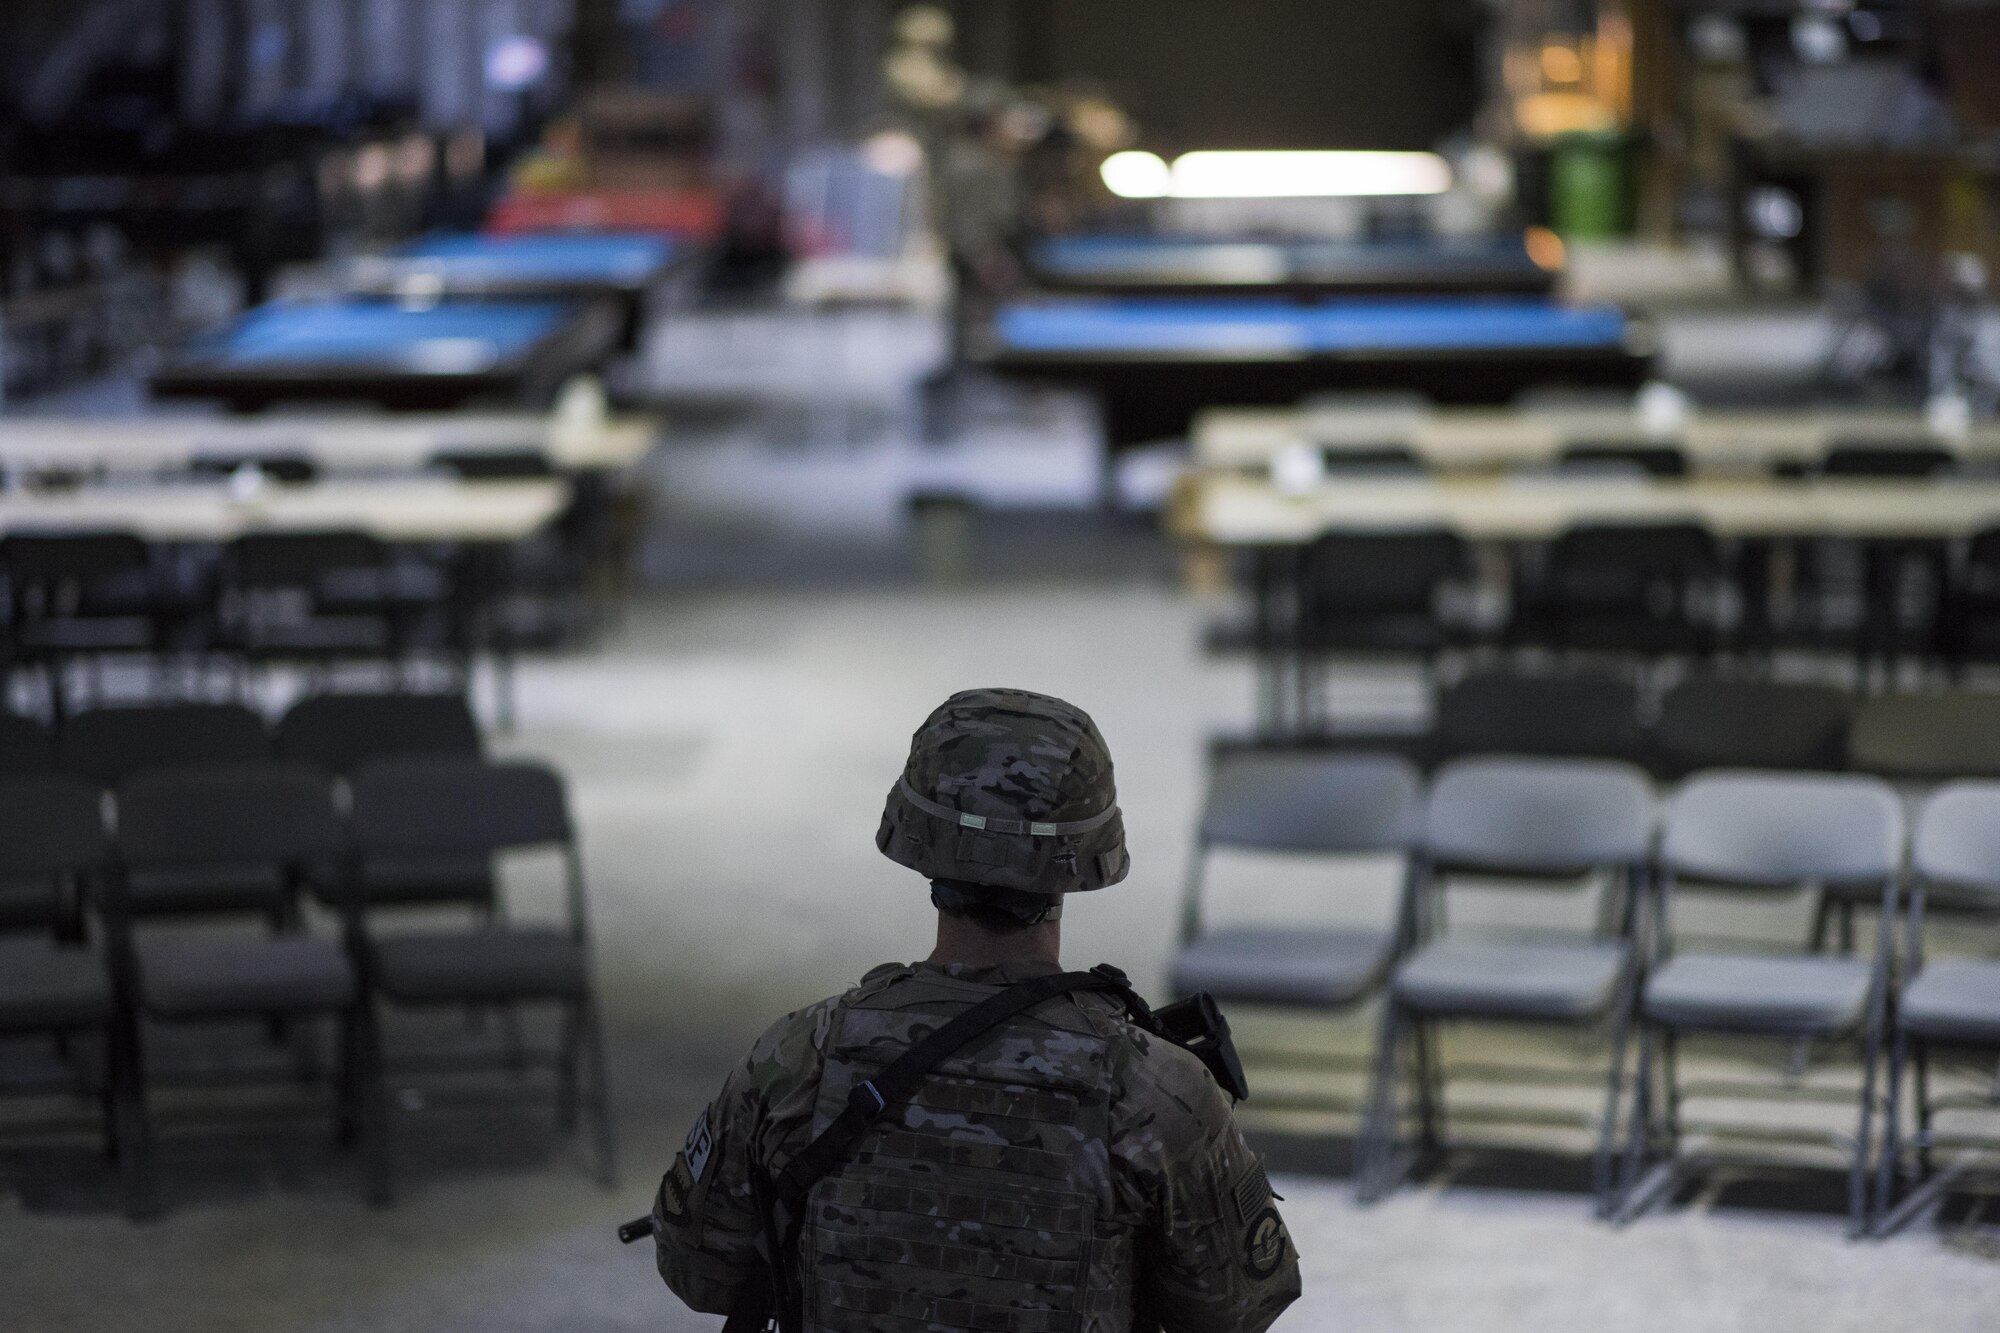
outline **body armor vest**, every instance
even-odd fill
[[[1007,1021],[937,1067],[903,1103],[888,1110],[842,1166],[819,1180],[808,1193],[799,1238],[803,1325],[809,1333],[932,1333],[939,1329],[1010,1333],[1129,1333],[1133,1316],[1134,1248],[1131,1223],[1115,1220],[1108,1131],[1110,1042],[1078,1007],[1104,1001],[1061,996]],[[819,1134],[846,1106],[852,1090],[942,1023],[997,988],[923,972],[899,976],[839,1007],[832,1020],[812,1127]]]

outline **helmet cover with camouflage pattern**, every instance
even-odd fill
[[[932,713],[914,735],[904,775],[890,791],[876,841],[887,857],[929,878],[1044,895],[1093,890],[1120,882],[1129,868],[1108,746],[1086,712],[1055,697],[1013,689],[978,689],[957,693]]]

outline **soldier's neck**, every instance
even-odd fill
[[[1060,923],[1056,922],[998,930],[991,929],[972,919],[939,912],[936,946],[927,961],[937,966],[960,965],[979,968],[992,967],[1012,963],[1035,962],[1059,965]]]

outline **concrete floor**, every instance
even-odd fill
[[[1136,869],[1128,884],[1075,904],[1065,922],[1070,962],[1116,961],[1155,991],[1167,953],[1206,734],[1246,721],[1249,689],[1241,666],[1204,660],[1194,649],[1202,608],[1150,578],[1110,584],[1044,578],[938,596],[893,588],[658,595],[639,604],[606,649],[526,669],[522,731],[506,748],[549,756],[569,773],[590,869],[600,972],[612,1029],[624,1183],[609,1194],[589,1182],[580,1150],[556,1140],[538,1108],[467,1114],[408,1099],[399,1121],[404,1200],[390,1212],[367,1209],[315,1125],[279,1133],[185,1129],[163,1151],[172,1214],[144,1228],[120,1220],[104,1185],[50,1182],[102,1176],[86,1152],[5,1158],[13,1188],[0,1198],[0,1328],[174,1333],[713,1328],[717,1321],[688,1316],[656,1281],[646,1251],[616,1246],[611,1226],[644,1208],[657,1173],[730,1061],[775,1014],[840,987],[876,962],[926,951],[923,887],[871,847],[881,799],[924,712],[957,687],[996,682],[1054,691],[1092,709],[1116,752]],[[1354,1208],[1343,1179],[1306,1171],[1340,1152],[1318,1140],[1266,1136],[1304,1263],[1308,1294],[1280,1328],[1437,1333],[1921,1329],[1935,1333],[1994,1328],[2000,1267],[1971,1249],[1991,1232],[1917,1230],[1885,1245],[1848,1245],[1832,1212],[1705,1206],[1666,1212],[1621,1232],[1591,1221],[1582,1195],[1525,1178],[1502,1186],[1468,1177],[1411,1189],[1372,1211]],[[545,878],[526,866],[514,887],[522,916],[551,903]]]

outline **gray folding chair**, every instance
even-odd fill
[[[128,779],[117,791],[117,853],[103,898],[106,924],[140,1013],[158,1024],[197,1024],[247,1019],[289,1023],[328,1017],[338,1024],[340,1053],[335,1116],[343,1140],[358,1139],[365,1152],[370,1201],[387,1202],[390,1193],[384,1150],[378,1045],[370,1008],[363,1002],[347,949],[335,941],[302,933],[280,936],[219,931],[169,932],[134,924],[130,884],[149,870],[185,872],[197,883],[208,866],[257,867],[284,881],[308,864],[343,858],[344,833],[329,777],[309,767],[268,762],[151,770]],[[142,1170],[151,1173],[141,1101]]]
[[[1929,1073],[1936,1053],[1976,1055],[1984,1060],[1980,1073],[1990,1078],[1992,1061],[2000,1046],[2000,957],[1954,957],[1925,961],[1924,934],[1927,905],[1977,911],[1991,922],[2000,915],[2000,781],[1967,782],[1940,787],[1919,809],[1913,834],[1906,924],[1904,982],[1898,1005],[1887,1084],[1885,1134],[1876,1189],[1876,1235],[1889,1235],[1938,1199],[1960,1171],[1935,1172],[1932,1152],[1938,1147],[2000,1149],[1994,1138],[1938,1132],[1934,1121],[1939,1110],[1996,1109],[1995,1096],[1934,1097]],[[1902,1129],[1901,1085],[1906,1069],[1913,1075],[1915,1130],[1906,1137]],[[1917,1173],[1907,1180],[1905,1156],[1915,1151]],[[1910,1193],[1899,1199],[1896,1192],[1907,1184]]]
[[[1184,899],[1180,950],[1170,966],[1170,987],[1178,997],[1204,990],[1223,1003],[1338,1012],[1362,1003],[1379,989],[1407,931],[1400,921],[1373,927],[1312,924],[1239,926],[1203,931],[1201,902],[1209,853],[1224,848],[1331,858],[1390,853],[1407,855],[1416,836],[1422,807],[1422,779],[1412,763],[1398,756],[1367,753],[1250,752],[1226,756],[1215,767],[1191,859]]]
[[[584,875],[561,778],[544,766],[523,762],[488,763],[475,758],[403,757],[364,764],[351,775],[353,848],[357,858],[493,857],[508,852],[555,850],[562,858],[568,920],[563,928],[510,924],[472,930],[375,932],[367,928],[367,883],[350,876],[347,914],[364,946],[368,987],[395,1005],[418,1007],[546,1002],[560,1007],[563,1028],[553,1060],[558,1080],[558,1120],[564,1131],[575,1126],[581,1094],[590,1103],[601,1180],[609,1186],[615,1177],[615,1157],[602,1029],[590,974]],[[580,1089],[579,1065],[588,1058],[588,1093]]]
[[[1887,1001],[1890,946],[1903,847],[1903,811],[1894,791],[1878,779],[1853,775],[1795,774],[1719,770],[1691,778],[1667,805],[1658,860],[1660,956],[1644,986],[1640,1006],[1641,1048],[1621,1218],[1634,1218],[1669,1193],[1697,1164],[1683,1155],[1681,1103],[1691,1096],[1743,1098],[1783,1096],[1783,1088],[1741,1081],[1682,1085],[1677,1074],[1677,1047],[1683,1039],[1698,1036],[1762,1037],[1790,1044],[1796,1061],[1815,1042],[1859,1043],[1862,1071],[1856,1134],[1828,1136],[1849,1154],[1849,1224],[1857,1232],[1865,1225],[1877,1062]],[[1718,897],[1763,898],[1802,887],[1874,888],[1881,910],[1876,946],[1869,958],[1763,951],[1684,951],[1673,948],[1672,903],[1682,893],[1703,888]],[[1726,1138],[1733,1127],[1719,1124],[1701,1127]],[[1753,1137],[1769,1138],[1765,1125]]]
[[[0,1036],[47,1034],[61,1042],[85,1034],[98,1038],[102,1053],[98,1089],[102,1097],[106,1151],[124,1170],[128,1209],[137,1217],[150,1210],[137,1170],[137,1106],[129,1015],[118,1007],[111,977],[102,958],[80,945],[59,944],[48,936],[0,939]],[[96,877],[104,866],[106,844],[97,790],[86,783],[65,775],[0,779],[0,877],[10,881],[50,881]]]
[[[1441,1146],[1444,1073],[1435,1048],[1436,1028],[1448,1021],[1608,1029],[1609,1071],[1600,1077],[1606,1090],[1603,1115],[1585,1122],[1596,1131],[1592,1178],[1601,1207],[1610,1196],[1610,1171],[1627,1033],[1640,958],[1635,939],[1643,878],[1652,832],[1652,793],[1646,774],[1632,765],[1608,760],[1488,756],[1451,761],[1434,775],[1425,816],[1415,918],[1422,943],[1397,966],[1389,982],[1357,1191],[1365,1202],[1394,1189],[1418,1154],[1401,1146],[1400,1048],[1409,1038],[1420,1152],[1433,1153]],[[1594,923],[1573,931],[1474,932],[1444,928],[1446,883],[1454,872],[1474,872],[1487,881],[1579,894],[1596,885]],[[1574,1078],[1574,1071],[1520,1070],[1524,1079]]]

